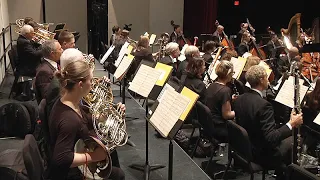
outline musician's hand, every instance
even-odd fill
[[[300,126],[302,123],[303,125],[303,118],[302,114],[303,115],[302,113],[298,114],[295,113],[294,110],[291,112],[291,114],[290,118],[289,123],[292,127],[293,128]]]
[[[100,80],[101,81],[106,81],[107,83],[111,83],[111,81],[107,76],[103,76]]]
[[[238,97],[238,95],[234,94],[232,96],[232,101],[235,101]]]
[[[120,101],[117,105],[117,109],[119,106],[120,110],[124,113],[122,114],[125,114],[125,110],[126,110],[125,104],[122,104]]]
[[[98,162],[106,159],[107,155],[107,153],[103,148],[99,147],[97,148],[92,152],[87,153],[90,155],[92,163],[93,162]]]

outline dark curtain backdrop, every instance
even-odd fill
[[[185,0],[184,3],[184,12],[183,29],[184,33],[187,38],[191,38],[191,42],[193,42],[193,38],[194,36],[198,36],[201,34],[213,33],[215,29],[215,27],[214,23],[216,19],[217,15],[217,1],[219,0]]]

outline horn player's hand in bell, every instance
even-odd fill
[[[107,155],[107,153],[102,147],[98,147],[92,152],[88,152],[87,155],[88,153],[90,157],[88,157],[88,162],[98,162],[106,159]]]
[[[120,101],[117,105],[117,109],[120,109],[122,115],[123,115],[124,117],[125,113],[126,108],[124,103],[123,105]]]

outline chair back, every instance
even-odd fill
[[[245,163],[247,163],[252,162],[253,158],[251,144],[249,137],[246,130],[231,120],[228,120],[227,125],[228,134],[229,138],[229,149],[230,147],[232,152],[234,153],[243,160],[248,162]]]
[[[18,59],[17,52],[17,45],[13,45],[12,47],[13,48],[8,51],[8,55],[10,60],[10,63],[13,71],[15,71],[17,66],[17,57]]]
[[[37,143],[33,135],[29,134],[28,133],[25,137],[23,148],[23,158],[27,172],[29,179],[36,180],[43,180],[44,166],[42,158],[40,153],[38,147]]]
[[[289,180],[319,180],[319,178],[315,175],[308,171],[302,167],[299,166],[295,164],[292,164],[288,166],[287,174],[286,175],[286,179]]]
[[[213,120],[212,119],[212,115],[210,109],[205,105],[202,102],[198,101],[196,103],[196,114],[198,121],[202,127],[205,134],[205,135],[210,136],[212,136],[213,132],[212,131],[214,128]]]

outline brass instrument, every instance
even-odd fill
[[[39,28],[34,30],[35,35],[33,40],[38,43],[41,44],[47,40],[49,40],[54,39],[55,35],[55,33],[49,31],[45,28],[48,28],[49,24],[39,24]],[[17,27],[15,28],[15,32],[19,34],[20,34],[21,30],[21,28],[25,25],[24,23],[24,19],[17,19],[16,22]]]
[[[155,44],[159,45],[159,49],[157,53],[154,55],[156,55],[155,59],[157,60],[155,61],[160,61],[165,55],[166,54],[165,49],[165,48],[169,41],[170,37],[171,36],[167,33],[162,33],[160,36],[160,37]]]
[[[90,68],[94,69],[95,67],[95,57],[91,54],[85,54],[83,53],[84,60],[88,63]]]
[[[93,78],[92,83],[91,91],[83,100],[89,108],[92,115],[92,119],[93,123],[94,131],[96,135],[97,142],[89,144],[84,142],[87,147],[91,149],[99,144],[99,142],[103,143],[103,146],[109,155],[116,147],[119,147],[125,145],[128,139],[128,136],[126,130],[126,125],[124,115],[119,106],[115,109],[113,102],[113,96],[111,87],[109,82],[104,79]],[[109,166],[106,162],[92,163],[88,166],[90,171],[93,174],[97,175],[102,178],[108,177],[106,176],[100,176],[100,171],[108,171],[102,174],[109,174],[108,170],[111,165],[111,162],[109,158]],[[90,166],[99,167],[97,171],[97,169],[90,170]],[[75,149],[76,152],[84,152],[79,149]],[[79,167],[80,169],[83,167]]]

